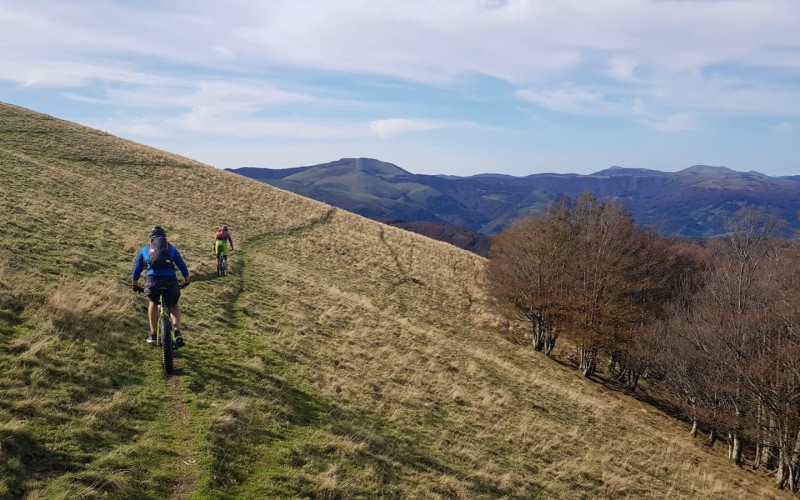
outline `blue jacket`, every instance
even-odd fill
[[[147,275],[164,276],[176,276],[174,267],[167,269],[162,269],[158,270],[150,269],[149,261],[150,249],[150,245],[148,242],[137,255],[133,268],[132,277],[135,281],[139,279],[143,270],[147,268]],[[170,258],[179,268],[184,278],[189,277],[189,271],[179,251],[169,242]]]

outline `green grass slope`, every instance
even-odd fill
[[[649,407],[579,378],[578,374],[505,339],[481,286],[483,260],[473,254],[211,167],[13,106],[0,104],[0,208],[3,214],[0,263],[0,497],[55,498],[621,498],[753,498],[779,495],[763,477],[733,468],[712,451],[689,440],[688,429]],[[145,343],[145,299],[127,290],[131,264],[149,229],[155,223],[165,226],[188,262],[195,282],[182,295],[186,343],[177,360],[178,374],[164,378],[156,351]],[[232,228],[237,250],[231,257],[232,274],[221,279],[213,276],[212,227],[224,221]]]

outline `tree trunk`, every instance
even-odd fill
[[[627,371],[626,380],[626,388],[631,391],[635,391],[638,384],[638,381],[640,377],[640,371],[633,369]]]
[[[788,466],[789,472],[788,480],[790,489],[793,493],[798,491],[798,481],[800,481],[800,476],[798,468],[800,467],[800,432],[794,434],[794,445]]]
[[[756,470],[760,467],[761,463],[763,450],[764,446],[761,441],[761,439],[759,439],[756,444],[756,450],[754,455],[754,459],[752,469]]]
[[[587,347],[583,345],[579,347],[580,359],[580,363],[579,367],[585,378],[590,378],[596,371],[596,349]]]
[[[770,444],[762,444],[762,451],[760,461],[768,471],[775,470],[776,466],[776,454],[775,447]]]
[[[740,468],[742,464],[742,458],[743,448],[742,439],[739,431],[734,431],[733,436],[733,441],[732,458],[735,464]]]
[[[770,417],[768,426],[763,433],[765,437],[762,444],[762,452],[760,460],[764,465],[767,470],[775,470],[778,457],[778,453],[775,440],[776,424],[774,418]]]
[[[734,456],[734,435],[733,431],[728,431],[727,441],[728,449],[728,460],[732,460]]]
[[[776,484],[779,489],[785,489],[788,476],[787,458],[786,453],[782,446],[779,451],[779,455],[778,468],[776,474]]]
[[[738,430],[732,430],[728,432],[728,455],[729,459],[733,461],[737,466],[741,466],[742,454],[742,443],[740,434]]]
[[[758,431],[758,437],[756,441],[756,447],[752,469],[756,470],[760,467],[762,460],[763,450],[766,446],[767,432],[764,422],[764,411],[763,407],[760,403],[757,407],[756,424]]]
[[[552,328],[550,328],[545,343],[544,350],[545,354],[549,356],[553,350],[555,346],[558,335],[553,332]]]
[[[532,343],[534,348],[537,352],[541,352],[544,347],[544,336],[543,327],[540,321],[532,320]]]

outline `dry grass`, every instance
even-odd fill
[[[111,335],[124,326],[136,298],[117,284],[108,281],[104,278],[97,277],[84,281],[67,280],[59,284],[47,299],[40,311],[43,315],[42,322],[50,322],[58,334],[82,338],[86,338]]]
[[[0,240],[0,420],[0,461],[0,496],[166,498],[187,472],[181,457],[193,456],[196,498],[373,498],[748,498],[780,496],[764,478],[732,467],[714,453],[690,441],[687,428],[653,409],[584,380],[574,372],[506,340],[508,325],[495,314],[483,288],[483,260],[473,254],[176,156],[0,103],[0,206],[6,221]],[[154,224],[164,225],[191,267],[196,282],[182,294],[187,345],[178,360],[181,374],[165,383],[156,354],[144,344],[144,301],[126,290],[132,260]],[[212,229],[223,221],[232,228],[237,250],[231,257],[232,276],[213,280]]]

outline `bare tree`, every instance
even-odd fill
[[[575,236],[576,246],[568,279],[570,287],[565,295],[567,302],[564,307],[570,319],[570,335],[578,346],[579,364],[584,376],[589,377],[597,370],[598,353],[608,353],[612,368],[619,368],[617,375],[633,388],[643,368],[642,359],[635,353],[639,345],[638,338],[668,297],[670,246],[656,239],[649,231],[637,228],[631,216],[618,204],[598,201],[589,193],[585,193],[572,204],[567,220]]]
[[[641,329],[646,328],[668,297],[672,285],[668,277],[672,255],[670,246],[654,237],[647,231],[636,228],[630,215],[617,203],[600,203],[588,191],[575,200],[566,198],[549,209],[545,217],[522,220],[495,238],[490,255],[488,272],[494,296],[511,308],[531,325],[534,348],[550,353],[555,343],[556,331],[570,336],[578,348],[579,367],[587,378],[596,372],[599,353],[607,353],[617,377],[631,387],[635,386],[644,368],[644,361],[636,351]]]
[[[492,293],[497,299],[530,325],[532,343],[535,349],[550,354],[555,346],[558,336],[560,305],[563,293],[563,278],[572,250],[569,235],[558,221],[557,208],[553,207],[545,218],[530,218],[521,220],[493,239],[488,267],[488,275]]]

